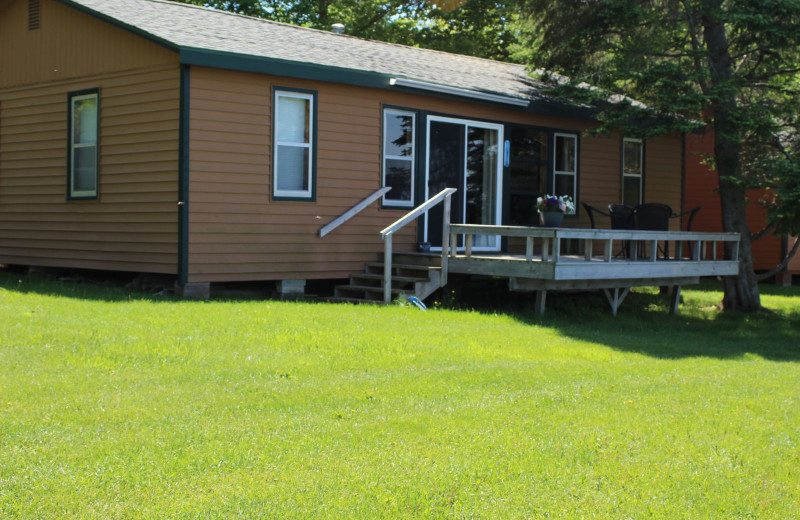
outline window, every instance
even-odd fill
[[[315,110],[315,94],[310,92],[283,90],[276,89],[274,93],[273,164],[273,197],[277,199],[300,200],[312,200],[314,196],[314,164]]]
[[[624,138],[622,150],[622,200],[624,204],[634,207],[642,203],[643,199],[643,142],[639,139]]]
[[[382,186],[391,187],[390,191],[384,195],[383,203],[387,206],[404,207],[412,207],[414,198],[415,156],[415,113],[392,109],[385,109],[383,113],[383,149]]]
[[[69,93],[68,152],[68,199],[96,198],[98,189],[98,90]]]
[[[577,180],[577,135],[572,134],[554,133],[554,140],[553,194],[557,196],[569,195],[576,204],[577,202],[576,192]]]

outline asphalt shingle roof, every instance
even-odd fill
[[[293,26],[201,7],[159,0],[70,0],[64,3],[77,5],[171,45],[184,49],[219,52],[345,69],[414,80],[504,96],[532,100],[548,99],[537,92],[542,85],[528,77],[525,66],[369,40],[318,30]]]

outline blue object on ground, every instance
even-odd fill
[[[422,310],[427,310],[427,308],[425,305],[418,297],[414,296],[409,296],[408,299],[409,302],[417,307]]]

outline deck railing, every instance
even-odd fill
[[[392,245],[393,234],[422,215],[441,202],[443,202],[443,232],[442,263],[440,281],[440,286],[444,286],[447,282],[448,260],[447,256],[449,248],[448,239],[450,235],[450,219],[451,197],[457,190],[453,188],[446,188],[426,201],[380,232],[381,237],[384,241],[384,303],[391,302]]]
[[[456,237],[460,234],[465,235],[464,244],[464,255],[468,258],[472,256],[472,246],[475,235],[481,235],[524,238],[526,242],[525,257],[528,263],[536,261],[558,263],[561,256],[562,240],[583,240],[584,259],[588,261],[597,260],[593,255],[595,242],[601,242],[603,246],[602,261],[611,262],[614,257],[615,246],[619,245],[619,251],[625,250],[629,261],[647,260],[653,262],[664,260],[678,260],[683,259],[695,261],[718,260],[720,245],[731,244],[731,254],[728,260],[739,261],[739,233],[684,232],[680,231],[655,231],[588,229],[548,228],[457,224],[451,224],[448,256],[457,257]],[[673,248],[663,247],[664,251],[674,251],[674,257],[658,256],[659,245],[666,246],[671,243]],[[688,256],[684,259],[684,244],[688,244]],[[538,255],[533,255],[538,250]]]

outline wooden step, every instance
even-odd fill
[[[391,277],[392,282],[400,282],[407,283],[424,282],[428,280],[428,277],[405,276],[393,275]],[[374,280],[382,282],[384,278],[384,274],[374,273],[363,273],[351,275],[351,281],[354,279],[361,279]]]
[[[378,294],[383,295],[384,290],[382,286],[375,286],[353,285],[341,285],[336,287],[338,289],[355,292],[359,292],[374,293]],[[407,289],[393,288],[391,289],[391,293],[394,294],[408,293],[411,292]]]
[[[409,257],[410,262],[405,262],[406,255],[393,257],[391,273],[391,294],[394,299],[400,295],[414,295],[423,299],[432,293],[439,285],[441,266],[432,264],[437,262],[436,255],[419,256],[419,263],[416,255]],[[349,285],[339,285],[335,287],[335,297],[328,301],[347,301],[353,303],[357,300],[370,303],[383,303],[384,291],[383,285],[385,264],[381,262],[370,262],[365,265],[364,272],[350,275]]]

